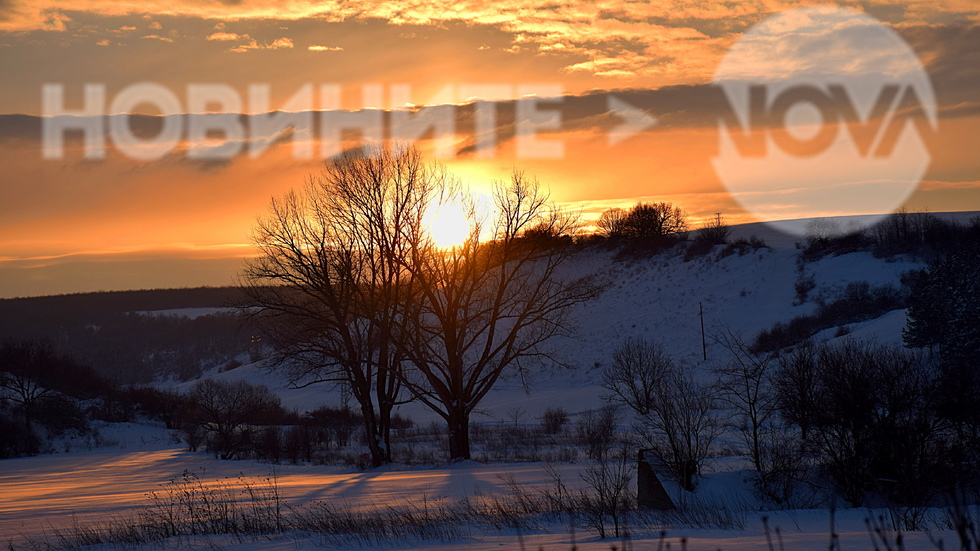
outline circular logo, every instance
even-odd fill
[[[893,30],[866,14],[834,6],[794,9],[771,17],[749,29],[731,48],[716,71],[713,82],[721,88],[728,103],[719,120],[719,151],[713,162],[716,173],[743,209],[789,233],[802,234],[804,227],[791,219],[864,215],[847,221],[848,228],[861,229],[902,205],[917,186],[931,160],[923,136],[936,130],[937,116],[932,84],[914,52]]]

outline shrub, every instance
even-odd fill
[[[753,235],[748,238],[739,238],[728,244],[717,253],[716,260],[719,260],[737,253],[740,256],[762,249],[767,249],[769,248],[765,241]]]
[[[541,426],[544,433],[549,434],[558,434],[562,429],[564,425],[568,422],[569,418],[567,411],[560,407],[558,408],[548,408],[544,413],[541,420]]]
[[[586,448],[587,457],[594,460],[600,460],[606,457],[617,440],[616,435],[620,417],[616,408],[612,406],[606,406],[597,411],[588,411],[581,416],[577,429],[577,434],[580,444]]]
[[[692,242],[685,250],[684,260],[689,261],[696,257],[703,256],[711,252],[716,245],[722,245],[728,243],[728,238],[731,233],[731,228],[723,220],[719,214],[715,219],[701,225],[697,231]]]
[[[773,352],[803,342],[822,330],[876,318],[890,311],[903,308],[908,301],[901,291],[889,284],[872,287],[867,281],[850,282],[835,301],[819,303],[815,314],[795,317],[787,323],[778,322],[769,329],[759,333],[754,340],[750,349],[754,353]]]

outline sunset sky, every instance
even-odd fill
[[[295,156],[296,143],[284,136],[255,158],[245,152],[227,160],[191,159],[183,145],[159,159],[133,160],[108,143],[104,159],[85,159],[76,135],[68,134],[63,160],[42,157],[42,85],[63,84],[65,109],[82,109],[84,84],[104,85],[108,105],[126,87],[147,81],[172,91],[187,113],[189,84],[226,84],[243,100],[240,113],[249,115],[250,85],[268,85],[270,110],[279,109],[307,85],[313,85],[314,110],[330,108],[319,86],[337,85],[343,108],[383,110],[404,107],[406,89],[412,105],[466,104],[476,96],[497,101],[496,146],[489,157],[477,155],[473,109],[458,108],[452,155],[439,159],[477,192],[519,168],[550,187],[553,199],[582,211],[586,220],[606,208],[648,200],[666,200],[681,206],[695,222],[722,212],[730,222],[756,221],[728,192],[711,163],[719,153],[718,118],[724,114],[723,97],[712,82],[724,57],[744,33],[769,16],[811,3],[764,0],[737,2],[500,0],[495,2],[204,0],[0,0],[0,263],[0,297],[97,290],[231,284],[242,258],[249,255],[249,230],[274,196],[300,184],[323,166],[322,155]],[[925,68],[935,92],[939,126],[922,138],[932,160],[905,206],[935,212],[980,210],[980,7],[976,0],[868,1],[837,4],[868,14],[899,33]],[[540,102],[540,109],[561,118],[559,126],[540,132],[539,139],[562,143],[559,155],[522,155],[515,144],[515,101],[531,90],[558,91],[559,101]],[[627,120],[609,109],[624,104],[650,117],[649,123],[611,140]],[[800,203],[780,207],[786,218],[847,214]],[[156,116],[131,119],[133,132],[156,132]],[[436,144],[426,139],[421,149],[433,154]],[[363,92],[381,90],[380,104]],[[158,113],[144,105],[137,110],[150,116]]]

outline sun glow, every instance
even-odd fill
[[[472,223],[463,205],[453,202],[448,202],[432,206],[425,221],[427,232],[436,246],[442,248],[450,248],[462,245],[469,236],[472,230]]]

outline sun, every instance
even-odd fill
[[[435,246],[442,248],[450,248],[462,245],[470,235],[472,228],[471,221],[463,205],[453,202],[448,202],[431,206],[425,221],[426,229]]]

